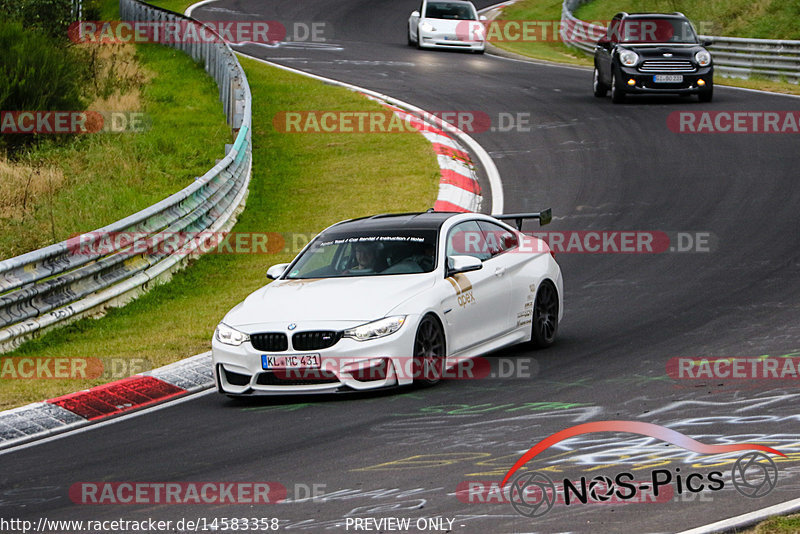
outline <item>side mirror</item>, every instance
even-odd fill
[[[481,260],[473,256],[461,255],[447,256],[447,276],[451,276],[455,274],[474,271],[482,269],[483,265]]]
[[[416,10],[412,12],[410,16],[413,18],[415,17],[418,18],[420,17],[420,12]]]
[[[482,15],[479,16],[479,21],[484,22],[488,20],[486,16]]]
[[[266,274],[267,278],[273,280],[279,278],[285,271],[290,264],[288,263],[283,263],[281,264],[277,264],[272,266],[268,269]]]
[[[714,43],[713,39],[707,39],[703,41],[702,40],[701,45],[704,47],[709,47],[713,45]]]

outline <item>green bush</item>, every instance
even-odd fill
[[[68,39],[68,28],[71,23],[78,19],[78,13],[74,11],[76,7],[73,0],[0,0],[0,14],[6,19],[12,19],[21,22],[26,29],[36,29],[52,37],[63,39]],[[99,20],[101,16],[101,0],[81,0],[81,20]]]
[[[0,0],[0,12],[5,13],[8,18],[15,19],[21,22],[26,29],[37,29],[53,37],[66,38],[68,26],[74,19],[72,12],[72,0]]]
[[[82,84],[88,80],[88,69],[85,61],[81,60],[78,51],[39,32],[25,30],[20,22],[0,20],[0,105],[0,111],[43,111],[56,110],[75,111],[85,109],[85,103],[82,96]],[[3,135],[0,139],[11,152],[31,139],[31,135]]]
[[[81,16],[81,20],[89,21],[103,20],[103,4],[101,4],[101,0],[82,0]],[[112,5],[115,10],[118,6],[118,0],[113,0],[110,2],[106,2],[105,5]]]

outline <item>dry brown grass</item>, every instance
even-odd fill
[[[61,169],[49,165],[33,164],[27,161],[15,162],[10,162],[4,157],[0,157],[0,217],[15,220],[24,221],[26,214],[32,212],[35,206],[44,203],[48,203],[56,191],[60,189],[65,183],[65,177]]]
[[[95,111],[116,111],[129,112],[138,111],[142,108],[141,99],[141,92],[137,89],[132,89],[126,93],[115,92],[107,97],[98,97],[88,106],[88,110]]]
[[[58,213],[54,214],[54,198],[59,191],[86,181],[87,168],[90,164],[81,150],[71,151],[28,153],[13,161],[0,154],[0,218],[6,228],[15,228],[21,235],[27,233],[36,237],[25,246],[7,251],[12,254],[23,253],[29,246],[38,247],[57,240]],[[129,112],[140,111],[143,106],[140,88],[153,79],[155,73],[141,65],[136,56],[136,46],[127,43],[100,46],[90,44],[82,45],[91,61],[94,78],[84,91],[90,102],[88,110],[107,112]],[[118,164],[115,159],[111,158],[102,164]],[[93,164],[96,172],[98,161]]]
[[[94,85],[87,89],[93,99],[87,109],[98,111],[137,111],[141,109],[140,87],[148,83],[155,76],[153,72],[143,67],[136,57],[136,50],[135,45],[128,43],[99,45],[89,43],[82,45],[90,56],[94,74]]]

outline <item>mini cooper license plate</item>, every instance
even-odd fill
[[[266,370],[269,369],[317,369],[321,367],[321,359],[319,354],[302,354],[272,355],[264,354],[262,357],[262,368]]]
[[[679,83],[683,82],[683,75],[676,75],[668,74],[670,75],[662,74],[660,75],[654,75],[654,82],[659,83]]]

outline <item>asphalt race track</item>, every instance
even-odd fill
[[[543,352],[517,347],[489,356],[496,369],[530,369],[529,376],[445,381],[436,388],[334,398],[293,398],[236,402],[211,394],[0,456],[0,516],[30,519],[102,519],[262,517],[281,519],[281,529],[353,531],[356,518],[449,518],[454,532],[676,532],[787,501],[800,495],[800,424],[798,380],[674,380],[667,375],[667,362],[674,357],[742,357],[800,355],[800,190],[797,186],[800,152],[797,134],[679,134],[668,129],[667,116],[678,111],[788,111],[800,109],[800,99],[718,87],[712,104],[677,97],[631,98],[624,106],[593,98],[588,70],[452,52],[420,51],[406,45],[406,19],[419,2],[367,0],[221,0],[193,11],[200,20],[325,21],[329,40],[324,46],[299,43],[276,47],[245,45],[238,50],[281,64],[380,91],[431,111],[473,111],[488,114],[496,127],[502,113],[530,117],[529,131],[492,129],[472,135],[491,155],[502,176],[506,213],[553,207],[552,231],[666,231],[674,249],[700,237],[711,244],[697,251],[650,254],[557,254],[565,277],[566,311],[557,345]],[[499,481],[523,452],[543,438],[576,424],[605,420],[643,421],[669,427],[706,444],[757,443],[781,450],[777,487],[763,498],[745,498],[729,482],[732,459],[696,454],[657,439],[611,432],[580,436],[548,449],[527,466],[560,481],[631,472],[637,481],[650,481],[654,469],[668,470],[671,475],[723,471],[726,483],[722,491],[685,492],[643,503],[557,504],[545,516],[530,518],[517,514],[509,503],[470,502],[462,482]],[[288,502],[269,505],[152,504],[78,505],[67,494],[73,484],[89,481],[274,481],[288,488]],[[318,497],[303,500],[315,484]]]

